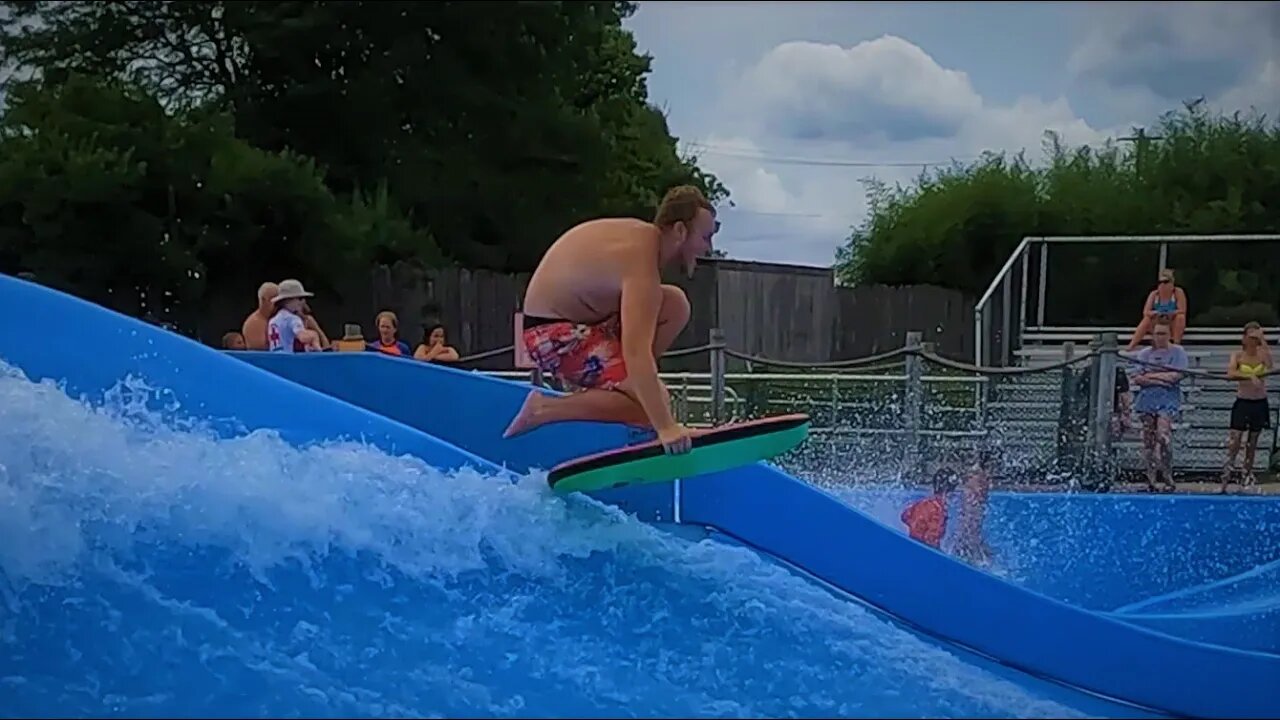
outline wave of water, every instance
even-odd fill
[[[468,471],[444,474],[411,457],[393,457],[365,446],[335,443],[299,449],[264,431],[222,440],[212,428],[168,426],[132,392],[116,392],[99,408],[69,398],[53,383],[36,384],[0,364],[0,716],[372,716],[1079,716],[1078,712],[916,637],[741,548],[673,536],[580,496],[552,496],[540,475],[509,482]]]

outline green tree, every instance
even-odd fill
[[[232,113],[238,136],[267,151],[290,150],[318,160],[330,188],[342,196],[385,184],[388,199],[409,214],[415,226],[431,230],[450,259],[472,266],[517,270],[530,269],[547,245],[573,222],[604,213],[649,214],[668,185],[693,181],[719,200],[727,194],[715,178],[699,170],[692,158],[680,158],[661,114],[649,104],[644,79],[650,67],[620,23],[635,7],[625,2],[408,3],[404,2],[74,2],[3,3],[12,13],[1,38],[8,61],[44,73],[83,69],[131,80],[153,91],[167,107],[215,107]]]
[[[1280,127],[1257,114],[1213,114],[1197,101],[1162,117],[1153,135],[1162,139],[1135,145],[1067,148],[1053,133],[1046,136],[1047,162],[1035,168],[1022,156],[988,155],[972,163],[955,165],[919,177],[912,187],[869,187],[870,214],[837,255],[837,273],[843,283],[934,284],[980,294],[1024,236],[1069,235],[1206,234],[1280,233]],[[1157,259],[1155,246],[1084,244],[1052,247],[1047,309],[1065,314],[1050,322],[1127,324],[1152,283]],[[1280,264],[1275,245],[1242,244],[1172,245],[1168,262],[1189,294],[1193,322],[1224,322],[1259,316],[1258,303],[1280,305]]]
[[[332,196],[314,162],[288,153],[269,153],[235,138],[229,117],[212,112],[168,113],[150,94],[124,81],[105,81],[72,73],[61,82],[28,82],[14,86],[0,130],[0,270],[35,272],[42,281],[133,315],[147,313],[190,330],[206,294],[237,285],[248,297],[263,277],[301,276],[320,287],[331,286],[351,262],[367,262],[372,249],[367,237],[377,235],[386,246],[439,257],[429,237],[417,231],[376,196],[348,203]]]

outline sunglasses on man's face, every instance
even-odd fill
[[[703,238],[706,243],[710,248],[712,245],[712,241],[713,237],[719,230],[721,225],[720,221],[716,220],[713,229],[708,233]]]
[[[718,233],[721,227],[721,221],[716,220],[711,230],[702,237],[709,241],[711,237]],[[691,233],[692,227],[692,223],[686,224],[686,229]]]

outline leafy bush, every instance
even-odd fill
[[[875,183],[869,188],[870,214],[837,255],[837,275],[846,284],[932,284],[981,293],[1023,237],[1059,235],[1218,234],[1264,234],[1280,232],[1280,125],[1256,115],[1214,115],[1197,102],[1163,116],[1151,139],[1122,147],[1110,142],[1099,148],[1069,148],[1049,133],[1046,164],[1035,168],[1021,155],[989,154],[972,163],[955,165],[920,176],[913,186],[889,188]],[[1154,246],[1090,245],[1052,246],[1047,308],[1071,315],[1056,319],[1064,323],[1131,324],[1146,291],[1154,286],[1157,255]],[[1246,301],[1280,305],[1280,243],[1172,244],[1168,260],[1194,307],[1234,306]]]

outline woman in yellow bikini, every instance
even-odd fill
[[[1235,461],[1240,449],[1243,434],[1248,433],[1241,486],[1252,485],[1257,482],[1253,472],[1257,446],[1261,431],[1271,428],[1269,400],[1267,395],[1266,374],[1274,368],[1272,358],[1259,322],[1250,322],[1245,326],[1241,349],[1232,353],[1228,368],[1228,377],[1238,382],[1237,396],[1231,412],[1228,454],[1222,473],[1222,493],[1226,491],[1233,478]]]

